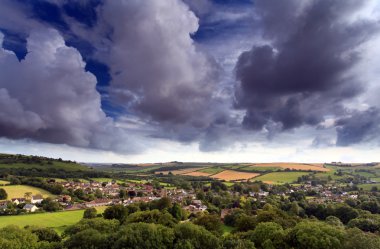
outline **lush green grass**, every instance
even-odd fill
[[[129,179],[125,181],[127,182],[136,183],[140,183],[144,184],[148,182],[147,180],[135,180]]]
[[[276,184],[280,184],[289,183],[295,182],[298,178],[299,177],[304,175],[308,175],[310,173],[304,172],[272,172],[274,173],[270,173],[256,177],[250,180],[257,180],[269,182]]]
[[[215,174],[219,173],[225,170],[224,168],[218,167],[210,167],[208,168],[203,169],[197,171],[202,172],[214,175]]]
[[[6,191],[8,195],[8,199],[15,198],[24,197],[24,194],[27,192],[32,192],[32,195],[40,194],[44,196],[42,197],[54,197],[56,196],[47,191],[42,189],[30,186],[24,185],[10,185],[8,186],[2,186],[2,188]]]
[[[34,169],[32,168],[39,169],[46,169],[53,168],[58,170],[73,171],[77,171],[81,170],[83,171],[88,170],[90,169],[86,166],[80,165],[80,164],[64,162],[59,162],[55,161],[51,163],[53,164],[36,164],[30,163],[32,164],[26,163],[14,163],[8,164],[0,163],[0,168],[8,168],[29,169]]]
[[[6,185],[10,183],[9,181],[1,180],[0,181],[0,185]]]
[[[380,182],[380,177],[374,177],[376,178],[371,178],[372,181]]]
[[[222,229],[223,227],[223,236],[228,235],[230,232],[231,234],[231,232],[234,228],[230,226],[224,225],[223,225]]]
[[[84,210],[76,210],[74,211],[66,211],[50,213],[41,213],[21,215],[11,216],[0,216],[0,228],[9,225],[16,225],[22,227],[29,225],[34,225],[42,227],[50,227],[55,229],[59,233],[63,232],[66,227],[74,224],[81,220],[83,216]],[[106,207],[97,207],[98,213],[102,213]]]
[[[369,178],[375,177],[377,176],[373,173],[367,172],[360,172],[356,171],[352,173],[355,175],[358,175]]]
[[[372,187],[376,186],[380,191],[380,183],[377,183],[373,184],[358,184],[358,188],[360,189],[362,188],[364,190],[369,191],[373,188]]]

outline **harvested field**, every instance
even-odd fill
[[[309,171],[307,170],[318,171],[326,172],[331,170],[322,166],[324,165],[322,164],[311,164],[291,163],[259,163],[257,164],[253,164],[250,166],[257,167],[277,167],[281,168],[286,169],[286,168],[294,170],[304,170]]]
[[[216,178],[221,180],[232,181],[240,180],[244,180],[244,181],[260,175],[261,174],[254,173],[242,172],[230,170],[226,170],[211,176],[212,178]]]
[[[212,174],[198,171],[194,171],[192,172],[191,172],[183,174],[183,175],[194,176],[209,176]]]
[[[157,171],[154,173],[158,174],[162,173],[163,174],[169,174],[169,172],[170,172],[175,175],[182,175],[190,173],[200,169],[199,167],[197,168],[188,168],[179,170],[165,171]]]

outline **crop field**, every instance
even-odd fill
[[[240,180],[244,181],[255,177],[259,176],[259,174],[255,173],[242,172],[230,170],[225,170],[221,172],[211,176],[210,177],[222,180],[229,181],[235,181]]]
[[[273,184],[282,184],[295,182],[298,178],[299,177],[304,175],[308,175],[310,173],[304,172],[272,172],[274,173],[269,173],[255,178],[252,180],[258,180],[262,181],[266,183]]]
[[[22,227],[29,225],[36,225],[42,227],[47,227],[54,228],[57,232],[61,233],[66,227],[74,224],[81,220],[83,216],[84,210],[76,210],[72,211],[65,211],[49,213],[41,213],[22,215],[4,216],[0,216],[0,228],[4,227],[8,225],[16,225]],[[98,213],[102,213],[106,207],[97,207]]]
[[[8,200],[12,199],[13,198],[24,197],[24,194],[27,192],[31,192],[33,196],[34,195],[40,194],[44,197],[54,197],[56,196],[47,191],[42,189],[30,186],[24,185],[12,185],[8,186],[3,186],[2,188],[7,192],[8,196]]]
[[[206,177],[212,175],[209,173],[207,173],[199,171],[194,171],[192,172],[191,172],[183,174],[183,175],[192,176],[204,176]]]
[[[115,180],[116,182],[116,183],[120,184],[125,182],[120,180],[109,178],[92,178],[90,179],[96,182],[102,183],[103,182],[112,182],[110,181]]]
[[[301,170],[310,171],[308,170],[317,171],[321,171],[323,172],[330,171],[330,169],[323,167],[323,164],[311,164],[291,163],[260,163],[258,164],[253,164],[250,166],[259,167],[278,167],[284,169],[288,168],[289,169],[297,170]]]
[[[270,171],[274,171],[283,170],[283,168],[279,167],[274,167],[270,166],[266,167],[258,166],[259,167],[253,166],[243,166],[245,167],[238,168],[238,170],[249,171],[255,172],[257,171],[261,172]]]
[[[217,174],[225,170],[224,168],[218,167],[208,167],[210,168],[205,168],[197,171],[201,172],[211,174],[209,175]]]
[[[170,172],[175,175],[181,175],[196,171],[197,170],[199,170],[199,168],[187,168],[185,169],[174,170],[168,171],[157,171],[154,173],[158,174],[162,173],[163,174],[169,174],[169,172]]]

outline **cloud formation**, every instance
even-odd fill
[[[342,117],[346,112],[345,102],[355,98],[364,91],[364,86],[353,70],[354,66],[359,62],[361,58],[357,48],[380,30],[378,20],[372,20],[356,15],[365,5],[367,1],[303,1],[301,5],[299,1],[288,1],[258,0],[255,6],[255,11],[260,18],[262,36],[267,42],[262,45],[254,45],[252,49],[241,54],[236,66],[236,76],[239,82],[235,89],[236,107],[247,111],[243,123],[245,127],[255,130],[259,130],[274,124],[279,126],[280,130],[288,130],[307,125],[316,126],[322,122],[329,116]]]
[[[100,94],[95,90],[96,79],[92,74],[84,71],[85,64],[79,52],[71,47],[67,47],[62,37],[56,30],[51,29],[33,30],[27,40],[27,54],[24,60],[19,61],[14,53],[4,49],[0,49],[0,136],[11,138],[29,138],[39,141],[108,150],[129,151],[125,134],[116,128],[112,120],[106,117],[100,106]]]

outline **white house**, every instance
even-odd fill
[[[37,206],[36,206],[32,204],[26,204],[23,209],[27,211],[28,212],[36,212],[34,211],[38,210]]]
[[[31,201],[32,204],[37,204],[38,202],[38,204],[42,202],[43,200],[43,196],[41,195],[34,195],[36,196],[32,196]]]

